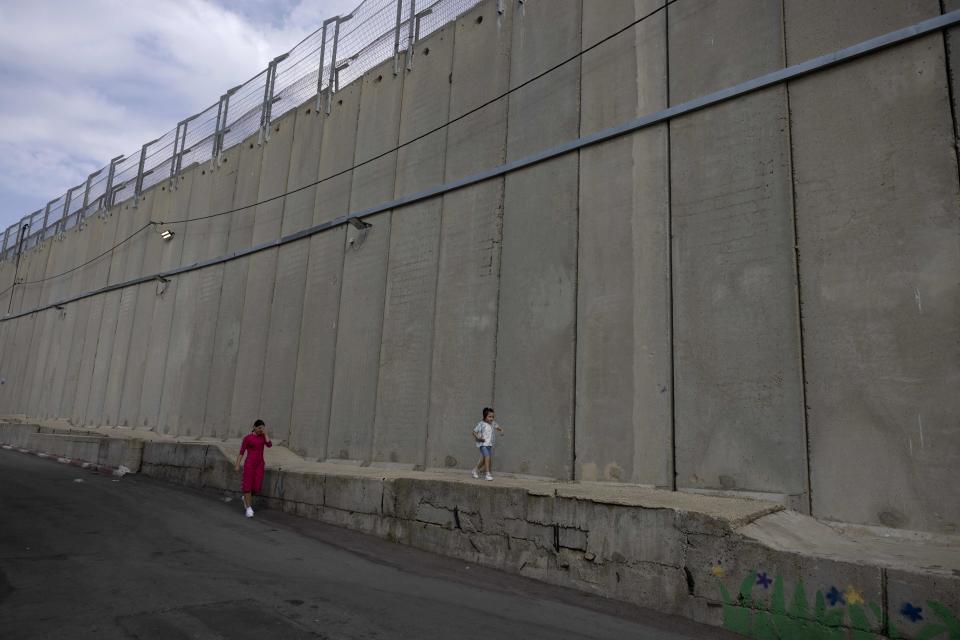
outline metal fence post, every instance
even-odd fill
[[[326,106],[326,113],[329,114],[331,109],[333,93],[339,89],[338,84],[338,77],[337,60],[340,25],[353,17],[353,13],[343,17],[337,17],[335,22],[333,47],[329,81],[327,90],[328,98]]]
[[[261,131],[260,138],[261,142],[269,141],[270,137],[269,133],[272,117],[272,106],[279,98],[275,97],[275,86],[278,64],[288,57],[290,53],[285,53],[273,59],[268,66],[264,100],[261,116]]]
[[[399,62],[400,40],[400,31],[402,19],[402,8],[403,0],[397,0],[397,5],[396,20],[394,38],[394,76],[398,75],[400,70]]]
[[[47,230],[50,212],[51,205],[60,198],[55,199],[50,201],[45,205],[43,222],[40,230],[41,234],[40,238],[38,242],[43,240]]]
[[[263,100],[261,108],[260,121],[260,130],[258,136],[258,145],[262,144],[264,140],[264,131],[266,127],[265,118],[267,114],[267,105],[270,98],[270,85],[274,70],[274,63],[272,60],[268,65],[266,73],[264,92]]]
[[[58,222],[58,226],[57,233],[63,233],[65,230],[66,220],[69,214],[69,210],[72,199],[72,192],[77,187],[72,187],[67,190],[65,196],[62,216]]]
[[[103,169],[99,169],[89,175],[85,183],[84,197],[83,199],[81,213],[80,217],[85,218],[87,213],[87,209],[89,204],[89,194],[93,178],[102,173]]]
[[[408,42],[406,61],[406,70],[412,70],[413,58],[414,33],[416,18],[416,0],[409,0],[409,5]]]
[[[171,160],[172,167],[171,168],[173,172],[171,176],[171,186],[176,188],[176,178],[182,170],[182,160],[184,155],[193,149],[186,147],[188,128],[188,124],[197,118],[202,114],[198,113],[191,116],[182,121],[182,140],[179,147],[179,150]],[[178,124],[178,132],[180,128]]]
[[[326,57],[326,44],[328,28],[331,23],[335,23],[339,18],[334,17],[323,21],[320,60],[318,74],[316,111],[318,116],[322,107],[323,86],[324,73],[323,75],[324,64]]]
[[[102,198],[102,208],[105,210],[112,206],[113,191],[113,183],[117,164],[124,159],[125,156],[121,155],[114,158],[110,161],[105,192]]]
[[[221,162],[224,140],[226,133],[230,130],[227,126],[228,120],[230,99],[243,85],[237,85],[226,92],[220,99],[221,105],[221,109],[218,118],[217,130],[214,137],[214,150],[212,156],[215,160],[217,167]]]
[[[173,150],[170,161],[169,184],[172,187],[174,183],[174,179],[176,171],[176,163],[178,155],[178,149],[180,142],[180,136],[181,128],[185,126],[185,122],[183,120],[177,124]]]
[[[155,139],[142,145],[137,176],[134,189],[134,207],[138,206],[139,197],[142,191],[143,181],[144,177],[152,172],[152,170],[145,173],[145,163],[147,155],[147,148],[159,141],[159,139]]]

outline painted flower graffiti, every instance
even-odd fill
[[[912,622],[916,622],[923,619],[922,611],[922,607],[917,607],[908,602],[903,604],[900,611],[901,615],[908,619]]]
[[[836,586],[814,592],[812,604],[802,581],[794,583],[792,596],[788,598],[782,577],[763,572],[750,572],[741,582],[738,594],[731,595],[714,565],[712,572],[717,576],[723,605],[723,627],[751,638],[775,639],[836,640],[851,638],[855,640],[904,640],[908,638],[928,640],[960,640],[960,619],[942,603],[932,600],[921,606],[911,602],[904,602],[899,610],[902,622],[894,622],[875,602],[866,602],[861,592],[852,584],[842,591]],[[927,620],[927,610],[936,616],[937,620]],[[906,635],[904,624],[911,625]],[[754,592],[759,587],[764,590]]]
[[[846,604],[843,594],[834,586],[832,586],[826,595],[826,597],[831,606],[843,605]]]

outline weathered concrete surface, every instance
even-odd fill
[[[293,430],[292,416],[309,250],[309,241],[305,240],[279,247],[265,358],[259,413],[271,427],[272,437],[290,442]],[[314,109],[313,105],[299,107],[296,114],[286,190],[291,193],[284,200],[281,235],[285,236],[313,225],[317,186],[304,187],[318,180],[320,152],[325,122]]]
[[[327,442],[329,431],[345,244],[347,231],[342,228],[312,236],[308,241],[307,269],[305,282],[293,402],[290,443],[292,448],[309,457],[327,458]],[[318,179],[313,224],[321,224],[349,212],[353,171],[347,171],[354,163],[361,92],[361,83],[353,83],[338,94],[329,116],[325,117],[318,166]]]
[[[960,527],[960,502],[956,498],[955,470],[960,462],[960,453],[955,446],[960,395],[960,249],[956,240],[960,228],[957,171],[942,34],[936,34],[790,85],[801,276],[814,512],[825,517],[952,533]],[[817,3],[818,10],[788,12],[788,50],[791,61],[806,59],[938,13],[937,2],[917,3],[906,12],[900,3],[879,3],[867,23],[837,11],[828,3]],[[870,487],[869,491],[851,491],[851,487]]]
[[[97,298],[102,307],[100,320],[96,325],[98,332],[94,345],[93,371],[89,391],[89,398],[80,423],[93,424],[102,424],[104,407],[109,379],[109,374],[122,294],[123,290],[113,290]],[[118,247],[109,253],[109,269],[106,284],[114,284],[124,280],[126,262],[129,255],[129,242]],[[116,220],[116,233],[113,243],[106,245],[106,250],[133,234],[135,221],[133,216],[124,214],[123,205],[116,205],[107,214]]]
[[[251,424],[259,418],[261,390],[264,380],[264,366],[277,267],[278,249],[259,252],[240,262],[245,265],[241,314],[235,377],[231,409],[231,422],[237,428]],[[272,124],[271,138],[264,144],[257,202],[265,202],[254,208],[254,222],[251,245],[255,246],[279,238],[283,220],[285,198],[281,197],[286,191],[297,112],[293,111]],[[277,438],[286,439],[289,425],[281,423],[274,430]]]
[[[82,340],[75,344],[75,335],[77,324],[85,322],[86,318],[79,317],[79,308],[75,307],[61,315],[62,323],[58,329],[56,347],[58,354],[47,384],[49,391],[45,404],[45,416],[49,418],[57,418],[68,415],[64,405],[72,405],[75,388],[75,378],[69,380],[69,373],[72,363],[76,363],[82,346]],[[70,250],[72,261],[68,263],[62,271],[73,269],[86,262],[92,234],[84,233],[78,226],[64,233],[64,243],[71,245]],[[82,293],[83,269],[78,269],[63,277],[64,283],[60,293],[61,299]]]
[[[135,290],[130,336],[125,365],[122,371],[122,392],[116,419],[113,424],[125,426],[139,425],[140,401],[147,368],[162,368],[165,352],[160,360],[150,361],[146,358],[152,327],[157,319],[154,312],[160,290],[165,292],[164,282],[155,281],[130,288]],[[153,189],[150,195],[141,196],[141,205],[150,220],[172,220],[176,212],[188,210],[190,189],[192,185],[193,171],[186,175],[179,175],[175,183],[176,189]],[[142,252],[142,262],[137,275],[160,272],[163,253],[169,252],[168,245],[182,249],[183,241],[182,229],[170,228],[176,234],[167,242],[154,227],[142,233],[143,239],[139,239],[133,250]]]
[[[222,264],[222,280],[218,294],[219,302],[205,407],[203,435],[226,437],[244,432],[249,425],[231,423],[231,407],[236,376],[240,333],[248,262],[243,259]],[[232,206],[233,212],[225,216],[229,221],[226,251],[230,252],[250,248],[253,237],[256,208],[247,206],[257,202],[263,153],[263,148],[256,144],[257,135],[252,135],[240,145],[240,153]]]
[[[158,423],[166,369],[170,359],[172,337],[171,332],[176,304],[179,279],[169,279],[169,282],[154,282],[146,295],[152,294],[152,310],[144,331],[148,334],[146,344],[145,363],[141,387],[133,393],[139,393],[135,422],[129,421],[127,426],[141,426],[155,428]],[[198,200],[209,201],[210,162],[184,171],[174,201],[175,205],[167,219],[184,219],[180,212],[192,211],[191,204]],[[173,238],[161,244],[158,269],[164,271],[180,266],[185,247],[188,241],[187,234],[191,231],[190,224],[181,222],[168,225],[175,234]],[[183,358],[179,357],[177,366],[182,366]]]
[[[756,637],[788,638],[845,637],[848,630],[860,631],[859,638],[938,637],[932,627],[941,619],[949,624],[960,608],[960,549],[956,537],[832,527],[772,503],[698,495],[607,483],[568,483],[503,477],[494,483],[475,481],[462,472],[417,472],[304,461],[279,445],[269,451],[263,498],[269,507],[372,534],[418,548],[610,598],[681,615]],[[234,493],[239,479],[231,467],[239,442],[211,444],[156,440],[155,433],[140,431],[148,440],[116,449],[140,455],[141,473],[180,484]],[[43,431],[32,425],[0,424],[0,441],[43,442],[50,450],[79,452],[87,447],[101,458],[107,442],[140,442],[102,437],[109,429],[91,429],[89,434]],[[907,603],[923,608],[923,622],[912,622],[901,612]]]
[[[661,126],[580,151],[577,314],[576,478],[587,480],[611,480],[673,486],[671,446],[672,403],[668,151],[667,125]],[[584,55],[581,92],[581,134],[587,134],[666,107],[666,16],[663,11]],[[660,2],[609,2],[604,12],[584,12],[583,33],[586,48],[619,28],[651,12]]]
[[[518,472],[557,478],[573,477],[573,440],[576,321],[576,276],[579,157],[571,154],[507,175],[505,185],[494,399],[508,435],[496,455],[503,465]],[[579,58],[544,78],[509,95],[507,160],[515,160],[579,135],[580,62]],[[510,83],[513,88],[580,49],[581,0],[566,0],[554,3],[534,3],[514,17]],[[550,117],[545,117],[537,105],[551,104]],[[546,21],[552,26],[548,31],[539,27]]]
[[[86,325],[82,327],[82,351],[78,371],[77,385],[72,413],[68,414],[75,424],[84,424],[91,394],[101,325],[103,318],[103,309],[106,296],[96,296],[80,302],[84,305],[77,311],[88,317]],[[90,245],[96,248],[96,252],[89,259],[107,252],[113,245],[119,229],[118,217],[110,216],[105,219],[94,217],[84,221],[88,232],[94,234]],[[94,262],[85,271],[84,286],[88,291],[107,285],[112,264],[112,255],[107,253]]]
[[[779,86],[676,119],[670,125],[670,155],[673,255],[676,479],[678,486],[777,491],[795,496],[800,504],[807,490],[797,282],[794,240],[786,90]],[[783,67],[782,17],[779,4],[725,3],[701,1],[669,6],[670,101],[678,103]]]
[[[383,212],[365,220],[373,226],[366,230],[347,229],[347,248],[343,263],[343,279],[340,302],[330,423],[327,450],[328,457],[369,460],[372,452],[387,264],[392,212]],[[405,74],[392,75],[393,62],[389,61],[370,71],[363,77],[354,164],[368,163],[354,170],[349,211],[355,212],[392,198],[394,193],[397,153],[393,151],[378,159],[371,160],[397,145]]]
[[[213,356],[220,292],[224,270],[222,264],[208,269],[188,273],[178,281],[175,298],[175,310],[158,423],[161,432],[199,434],[203,432],[209,380]],[[195,179],[191,195],[191,217],[198,218],[232,210],[242,148],[238,146],[224,153],[220,166],[203,165],[199,181]],[[227,214],[187,223],[186,236],[181,264],[190,264],[205,258],[221,255],[226,251],[230,225],[230,215]]]
[[[395,210],[391,223],[373,443],[372,460],[425,464],[429,406],[442,198],[433,199]],[[411,141],[448,122],[455,25],[450,24],[418,44],[416,63],[404,80],[398,142],[405,146],[398,152],[395,197],[401,197],[443,182],[447,141],[446,127],[412,143]]]
[[[107,425],[117,425],[123,388],[127,375],[126,366],[132,337],[136,306],[139,295],[139,287],[127,287],[120,291],[120,296],[115,333],[110,356],[110,366],[101,421]],[[139,276],[143,271],[148,244],[157,243],[161,240],[152,228],[146,228],[121,247],[127,254],[122,274],[121,280],[130,280]],[[153,190],[136,208],[130,200],[122,207],[119,215],[130,218],[130,234],[134,233],[150,221],[154,203],[168,196],[169,187],[165,184],[158,190]]]
[[[491,403],[493,396],[503,205],[503,178],[495,179],[443,196],[436,291],[426,463],[428,467],[466,467],[475,463],[476,449],[467,431],[479,420],[480,410]],[[483,3],[456,22],[449,113],[455,119],[508,90],[514,3],[504,3],[505,13],[498,18],[494,3]],[[506,156],[507,102],[502,99],[448,126],[445,171],[446,181],[458,179],[503,162]]]

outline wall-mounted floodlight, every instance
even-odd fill
[[[160,229],[160,235],[164,240],[168,241],[172,239],[175,235],[173,231],[168,228]]]

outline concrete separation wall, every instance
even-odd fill
[[[386,60],[332,95],[328,112],[312,98],[213,161],[197,165],[24,254],[20,265],[0,264],[0,298],[16,314],[137,277],[220,258],[223,262],[0,322],[0,415],[152,430],[161,435],[232,440],[262,417],[273,435],[303,458],[433,469],[467,469],[477,455],[469,434],[484,406],[494,406],[506,431],[495,450],[495,470],[550,479],[628,483],[699,493],[765,497],[804,513],[839,521],[948,534],[960,532],[960,504],[952,480],[960,463],[955,420],[960,411],[960,205],[953,30],[930,33],[680,115],[666,109],[939,16],[957,2],[881,0],[865,3],[686,0],[487,0],[413,45],[411,68]],[[656,124],[400,207],[397,201],[659,112]],[[92,259],[152,220],[183,220],[166,243],[152,228],[76,272],[53,277]],[[343,223],[306,236],[299,232],[366,210],[365,227]]]
[[[836,637],[875,638],[939,638],[955,633],[960,604],[960,551],[955,539],[932,536],[897,537],[892,531],[840,530],[772,503],[600,483],[561,483],[538,480],[501,479],[494,483],[473,480],[461,472],[415,472],[307,462],[277,446],[267,454],[269,464],[260,505],[364,532],[436,553],[724,627],[757,638],[832,638]],[[232,467],[238,444],[147,441],[37,432],[37,426],[0,424],[0,442],[26,442],[40,448],[66,443],[75,455],[100,440],[100,455],[114,444],[141,460],[140,473],[159,479],[237,496],[239,477]]]

